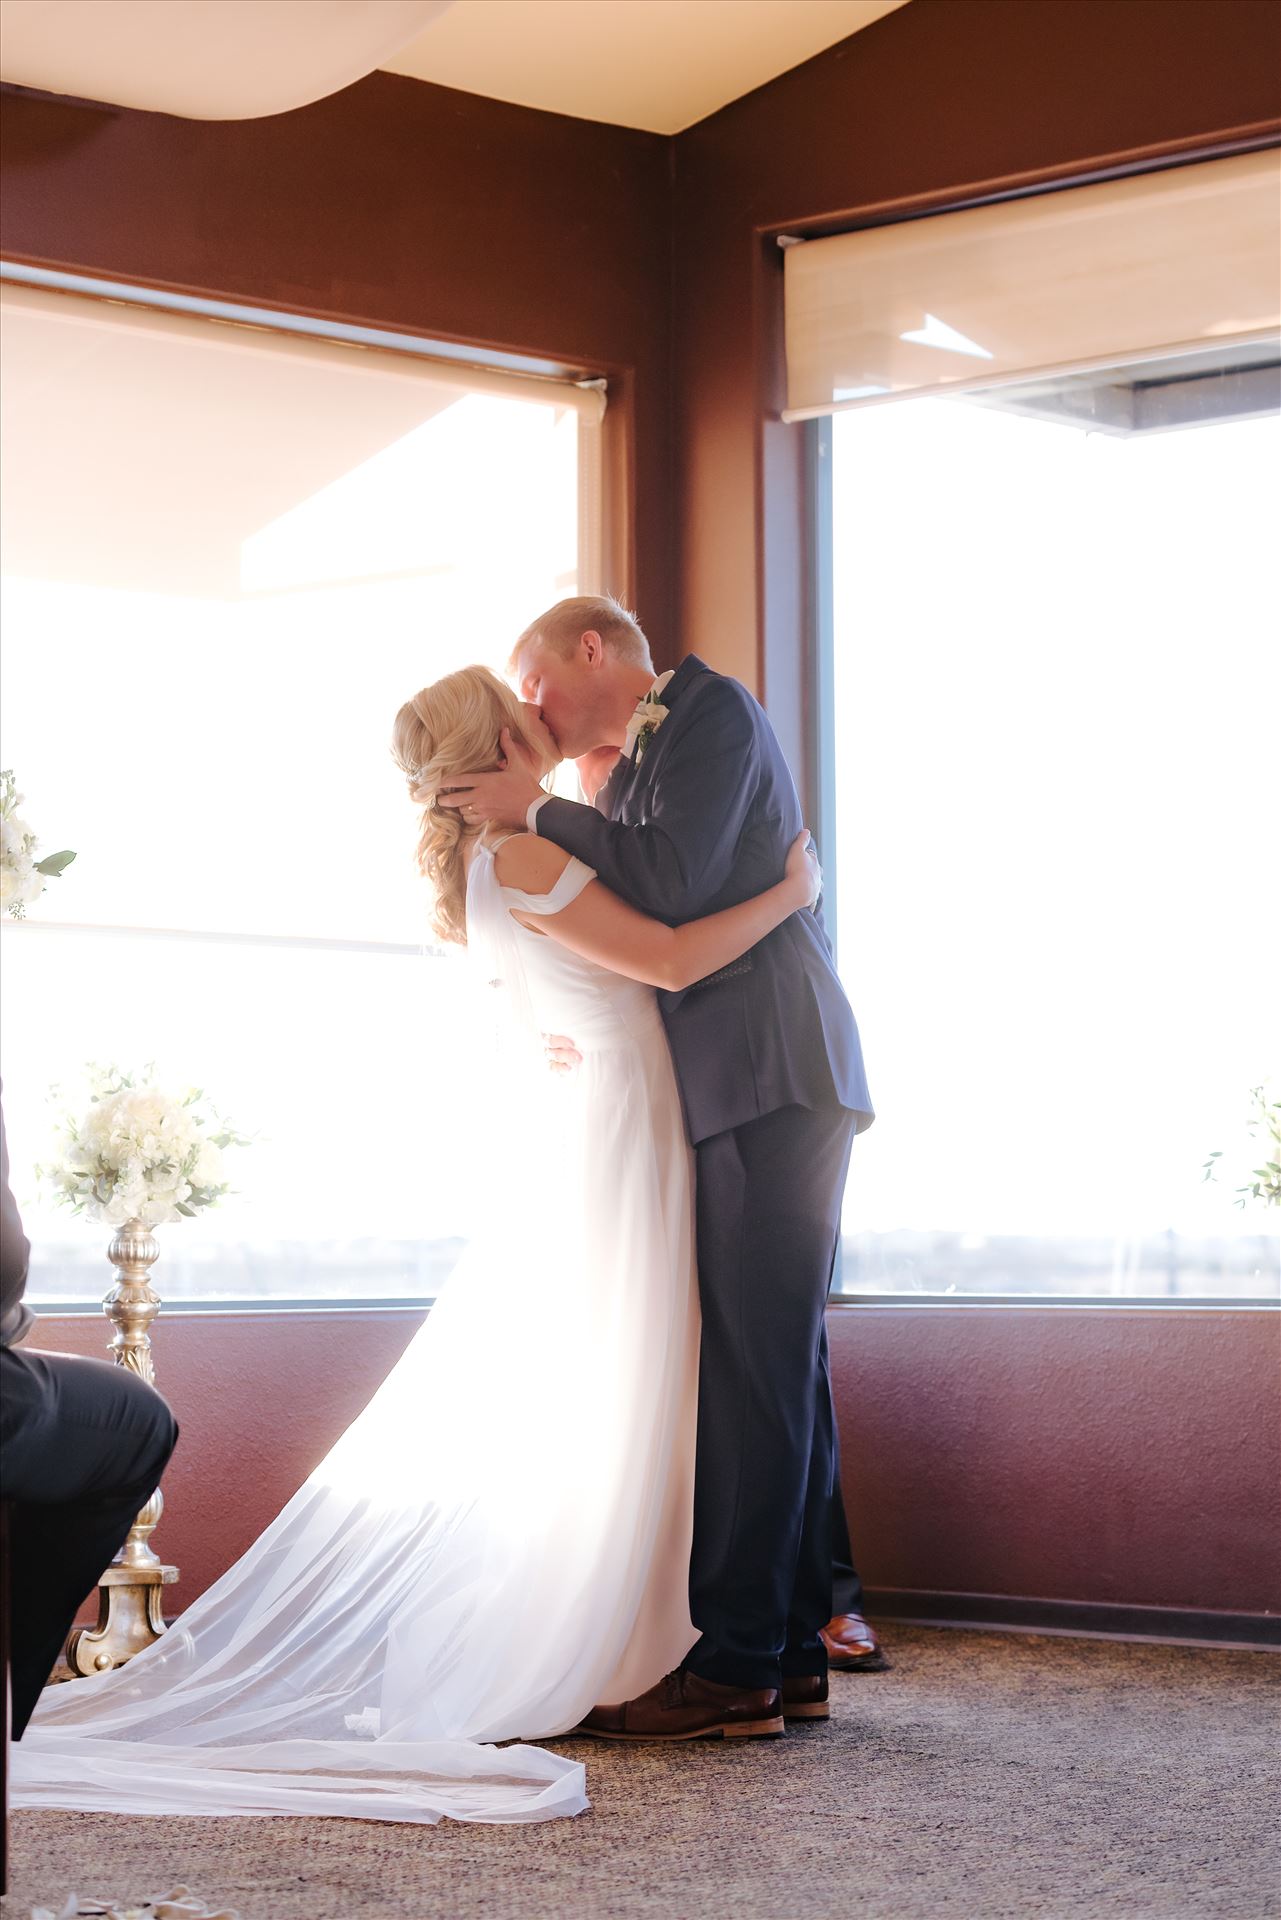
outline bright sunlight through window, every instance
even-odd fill
[[[457,1255],[489,1178],[458,1140],[451,1093],[470,1080],[462,964],[430,948],[424,891],[412,864],[417,822],[387,747],[396,707],[422,684],[473,660],[501,668],[516,634],[547,603],[578,590],[582,396],[569,387],[465,374],[414,359],[51,295],[5,296],[3,767],[13,768],[42,851],[74,847],[77,861],[4,935],[3,1093],[16,1190],[33,1247],[33,1298],[98,1298],[109,1282],[105,1232],[46,1205],[32,1171],[50,1145],[49,1085],[74,1085],[87,1062],[156,1063],[179,1085],[198,1084],[254,1141],[227,1157],[236,1191],[216,1209],[162,1231],[163,1296],[382,1298],[430,1295]]]
[[[839,960],[863,1030],[878,1121],[854,1152],[840,1283],[849,1292],[1234,1298],[1277,1291],[1276,1214],[1235,1192],[1269,1151],[1248,1129],[1253,1087],[1278,1088],[1277,716],[1281,709],[1275,557],[1281,417],[1220,417],[1188,392],[1152,414],[1153,385],[1128,368],[1125,397],[1082,399],[1079,380],[1027,400],[1020,390],[868,408],[834,419],[835,794]],[[1249,415],[1226,374],[1216,387]]]

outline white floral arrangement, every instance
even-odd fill
[[[65,850],[37,861],[34,856],[38,843],[36,836],[16,812],[25,797],[16,791],[15,775],[11,769],[0,772],[0,905],[15,919],[25,918],[25,908],[39,898],[49,878],[57,878],[76,857],[74,852]]]
[[[138,1082],[114,1066],[89,1068],[89,1105],[79,1118],[64,1113],[56,1135],[54,1160],[36,1171],[55,1202],[93,1220],[117,1227],[136,1219],[150,1229],[214,1205],[229,1191],[223,1149],[249,1143],[220,1118],[201,1090],[190,1089],[179,1095],[157,1085],[152,1065]]]

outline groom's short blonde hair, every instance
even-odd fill
[[[621,662],[652,669],[652,660],[648,641],[636,617],[610,595],[570,597],[557,602],[529,625],[519,637],[512,651],[508,670],[514,670],[524,648],[533,643],[541,644],[564,658],[574,651],[582,634],[590,630],[599,633],[609,653]]]

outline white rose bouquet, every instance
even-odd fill
[[[57,877],[76,857],[74,852],[65,850],[38,861],[33,857],[39,841],[16,811],[24,799],[16,790],[15,776],[11,769],[0,773],[0,905],[15,919],[24,919],[26,906],[32,904],[44,890],[47,879]]]
[[[214,1205],[230,1189],[224,1170],[224,1148],[248,1143],[220,1118],[199,1089],[176,1095],[154,1084],[154,1067],[147,1068],[140,1084],[117,1068],[90,1068],[90,1102],[82,1117],[64,1116],[58,1130],[54,1161],[37,1171],[56,1202],[113,1227],[137,1219],[150,1229]]]

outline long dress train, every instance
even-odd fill
[[[598,1699],[634,1696],[677,1663],[695,1639],[687,1608],[698,1332],[689,1151],[665,1037],[651,991],[581,960],[510,916],[558,911],[594,876],[574,860],[548,896],[532,897],[499,886],[490,850],[478,849],[468,885],[469,958],[526,1032],[569,1032],[584,1055],[581,1069],[559,1081],[544,1073],[517,1153],[491,1169],[495,1209],[411,1345],[371,1401],[260,1539],[155,1644],[118,1671],[47,1689],[13,1760],[14,1805],[152,1814],[322,1814],[407,1821],[528,1821],[577,1813],[587,1805],[582,1763],[523,1743],[569,1730]]]

